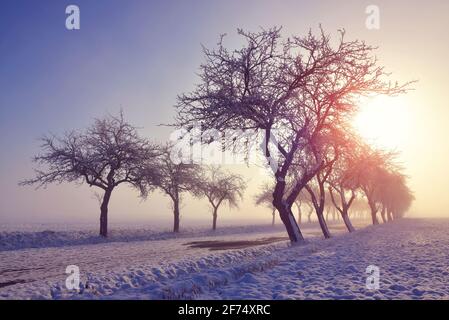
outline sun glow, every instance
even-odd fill
[[[379,97],[363,98],[360,103],[359,111],[354,118],[353,122],[355,128],[362,137],[370,144],[377,147],[389,149],[400,149],[403,144],[409,139],[410,133],[410,110],[407,105],[405,97],[391,97],[377,96]]]

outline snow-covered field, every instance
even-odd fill
[[[388,224],[363,228],[351,234],[345,233],[342,225],[334,225],[332,229],[335,236],[328,240],[321,239],[316,224],[306,225],[303,229],[309,243],[299,246],[290,246],[281,227],[228,227],[215,235],[205,230],[185,232],[177,236],[159,236],[155,233],[147,237],[136,237],[140,232],[128,234],[118,232],[116,238],[100,243],[87,236],[68,232],[64,241],[55,236],[45,242],[38,242],[43,236],[18,234],[12,239],[10,233],[2,233],[0,259],[0,298],[29,299],[241,299],[403,299],[411,298],[449,299],[449,219],[405,219]],[[78,265],[81,276],[81,291],[71,291],[65,287],[65,270],[67,265]],[[380,273],[379,289],[366,288],[366,268],[370,265],[378,266]],[[34,248],[26,241],[21,242],[16,239],[26,239],[35,236]]]
[[[156,240],[183,239],[184,238],[217,236],[233,234],[260,233],[270,233],[276,231],[280,232],[285,229],[279,224],[273,228],[268,225],[259,225],[257,226],[232,226],[222,227],[213,232],[210,227],[190,228],[183,228],[178,234],[168,230],[152,229],[135,227],[117,228],[110,230],[106,239],[98,236],[98,230],[93,228],[85,230],[71,230],[47,229],[39,231],[6,231],[0,232],[0,251],[34,248],[60,247],[78,245],[104,244],[116,242],[130,242]]]

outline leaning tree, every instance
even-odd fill
[[[36,185],[40,188],[52,183],[79,182],[102,189],[104,192],[101,198],[100,215],[100,236],[107,237],[108,231],[108,206],[113,190],[120,185],[126,183],[142,191],[143,184],[140,172],[144,164],[150,169],[149,163],[153,163],[154,158],[158,153],[157,148],[146,140],[140,137],[135,127],[124,120],[122,112],[118,117],[108,116],[102,119],[96,119],[93,124],[83,132],[72,131],[61,137],[47,136],[42,138],[42,153],[34,157],[34,162],[43,167],[35,170],[35,177],[21,182],[20,185]]]
[[[316,35],[311,32],[304,36],[295,36],[282,41],[279,27],[254,33],[238,30],[245,43],[240,49],[230,50],[225,47],[222,37],[216,49],[204,49],[205,60],[200,69],[200,82],[192,92],[178,96],[178,110],[177,123],[179,127],[187,129],[198,124],[204,129],[229,130],[252,130],[262,133],[265,137],[261,149],[272,169],[274,181],[273,202],[292,242],[299,242],[304,240],[300,230],[293,216],[292,206],[299,193],[323,166],[323,161],[312,156],[316,136],[331,128],[341,126],[341,119],[355,110],[360,96],[372,94],[394,94],[404,91],[405,87],[385,81],[388,74],[378,64],[372,53],[375,48],[357,40],[347,41],[342,30],[337,41],[331,41],[330,36],[321,31]],[[304,162],[294,180],[289,179],[293,171],[298,171],[298,166],[294,163],[299,159]],[[270,152],[270,144],[275,146],[276,155]]]
[[[314,208],[317,215],[317,218],[325,238],[330,238],[331,236],[326,220],[323,213],[326,206],[329,208],[328,210],[334,209],[329,198],[329,193],[326,186],[333,171],[336,162],[342,155],[346,151],[349,139],[343,131],[331,130],[327,130],[326,134],[321,133],[321,136],[314,138],[319,141],[313,149],[314,162],[318,162],[321,161],[321,165],[316,173],[314,178],[309,181],[304,188],[309,194]]]
[[[350,135],[343,147],[343,149],[333,166],[333,170],[327,180],[329,193],[332,202],[334,206],[341,215],[344,222],[349,232],[353,232],[355,230],[350,220],[349,214],[349,210],[356,198],[356,194],[359,187],[357,183],[357,179],[354,179],[353,173],[354,175],[353,169],[359,157],[359,152],[361,152],[358,141],[360,140],[354,135]]]
[[[272,224],[274,227],[275,221],[276,208],[273,205],[273,188],[270,184],[266,183],[261,188],[260,192],[255,195],[254,199],[256,205],[260,205],[264,204],[267,207],[272,210]],[[294,203],[297,209],[297,224],[301,226],[302,213],[304,205],[308,205],[313,212],[313,209],[310,197],[306,194],[307,193],[303,191],[299,193],[299,194]],[[309,221],[310,223],[310,216]]]
[[[231,208],[238,207],[238,202],[243,199],[243,192],[246,188],[246,184],[244,180],[240,175],[228,172],[216,166],[209,166],[204,169],[203,176],[199,184],[196,185],[194,194],[199,197],[206,197],[212,208],[212,214],[213,220],[212,229],[216,230],[218,211],[219,207],[226,202]]]

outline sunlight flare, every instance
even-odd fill
[[[389,149],[400,149],[403,144],[410,138],[410,133],[411,113],[406,98],[402,96],[398,97],[378,96],[374,97],[367,97],[360,100],[358,113],[354,116],[353,124],[358,133],[367,141],[374,146]]]

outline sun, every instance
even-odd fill
[[[398,97],[379,96],[375,97],[369,97],[361,99],[359,106],[359,111],[353,119],[353,124],[355,128],[365,141],[376,147],[387,149],[401,149],[401,146],[408,140],[410,133],[410,111],[405,97]]]

